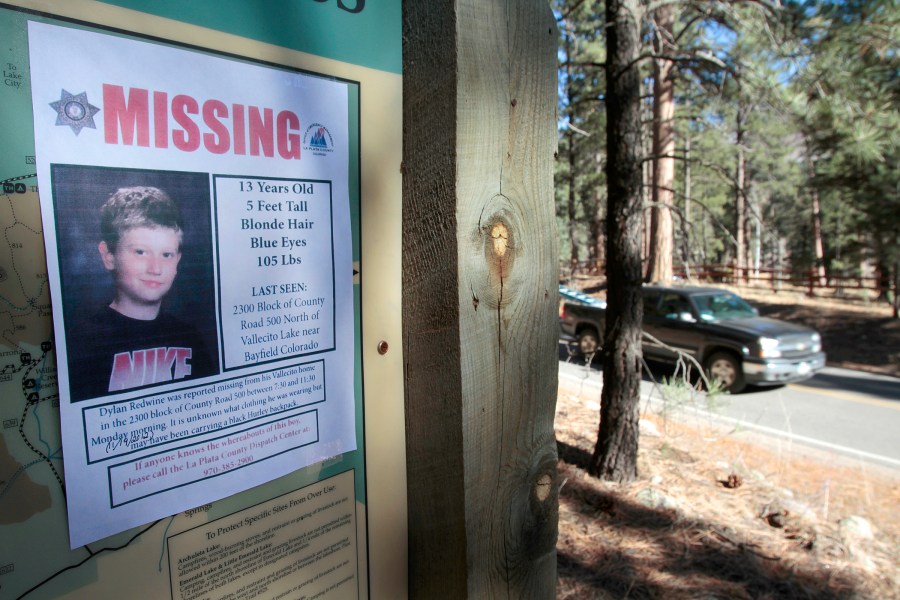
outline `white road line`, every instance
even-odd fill
[[[697,414],[717,421],[739,426],[744,429],[753,430],[816,447],[827,449],[889,465],[896,468],[900,468],[900,460],[839,445],[765,426],[759,425],[734,418],[720,415],[692,407],[684,406],[679,409]],[[559,378],[601,389],[601,382],[597,380],[579,377],[575,375],[559,372]],[[641,399],[646,402],[657,403],[662,401],[656,398],[642,394]]]

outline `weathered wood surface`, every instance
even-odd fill
[[[553,598],[555,589],[558,488],[553,424],[557,379],[557,240],[552,183],[556,135],[556,28],[548,5],[542,1],[469,0],[418,2],[404,1],[404,124],[403,307],[410,529],[410,595],[414,598]]]

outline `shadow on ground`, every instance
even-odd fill
[[[581,524],[582,535],[590,536],[592,549],[588,555],[566,550],[565,539],[558,549],[558,572],[561,597],[569,598],[686,600],[691,599],[794,599],[847,600],[857,597],[852,579],[840,573],[825,573],[755,551],[753,542],[740,540],[729,524],[698,519],[672,510],[647,508],[629,497],[626,488],[594,481],[576,469],[586,470],[590,456],[585,450],[558,441],[560,475],[566,479],[560,491],[560,502],[569,506]]]

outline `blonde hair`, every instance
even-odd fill
[[[166,192],[155,187],[143,186],[120,188],[110,196],[101,208],[100,227],[101,237],[111,252],[115,252],[118,243],[123,233],[132,228],[140,227],[173,229],[178,235],[180,245],[183,229],[182,220],[178,206]]]

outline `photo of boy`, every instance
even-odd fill
[[[174,281],[180,259],[183,232],[178,208],[164,191],[152,187],[121,188],[109,198],[101,210],[101,240],[98,249],[105,269],[115,277],[117,290],[115,299],[110,303],[109,308],[126,317],[146,321],[155,320],[159,314],[162,299],[169,291]]]
[[[77,401],[129,390],[218,374],[218,360],[192,322],[167,310],[184,255],[184,222],[179,206],[167,192],[156,186],[136,185],[116,189],[103,203],[99,211],[99,241],[93,241],[94,261],[99,262],[115,286],[99,307],[79,311],[71,328],[67,327],[67,348],[69,356],[69,387],[71,399]]]

